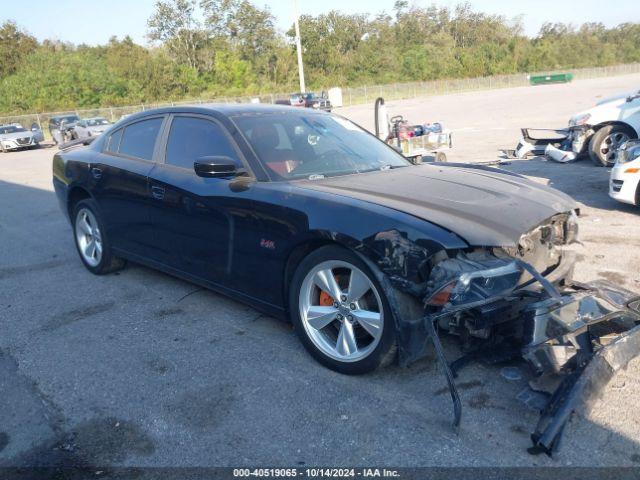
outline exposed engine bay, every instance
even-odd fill
[[[612,376],[614,371],[624,367],[640,350],[640,297],[605,281],[581,285],[571,279],[575,254],[565,250],[564,246],[577,241],[577,215],[573,212],[554,216],[520,237],[517,247],[477,248],[466,251],[451,252],[432,260],[429,277],[423,288],[424,328],[433,345],[445,372],[454,404],[454,427],[459,426],[461,417],[461,404],[454,380],[457,370],[470,360],[490,356],[496,362],[523,358],[531,368],[532,377],[544,377],[556,386],[531,437],[533,442],[530,452],[551,454],[558,449],[564,426],[577,404],[591,400]],[[459,336],[464,356],[450,364],[445,357],[438,337],[439,331]]]

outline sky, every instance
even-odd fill
[[[0,0],[0,23],[10,19],[15,21],[23,28],[41,40],[47,38],[75,43],[85,43],[90,45],[105,44],[113,34],[120,38],[129,35],[138,43],[146,44],[146,22],[153,11],[155,0],[31,0],[27,3],[15,0]],[[586,22],[600,21],[607,26],[613,26],[625,22],[640,22],[639,0],[563,0],[470,0],[470,4],[474,10],[492,14],[500,14],[510,19],[522,15],[526,35],[535,36],[545,21],[559,21],[576,25]],[[369,13],[373,15],[382,11],[391,12],[395,0],[298,0],[300,13],[315,15],[332,10],[338,10],[347,13]],[[285,32],[292,23],[293,0],[253,0],[256,5],[268,5],[276,17],[278,27]],[[435,4],[452,8],[461,1],[455,0],[410,0],[410,3],[420,6]]]

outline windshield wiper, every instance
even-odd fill
[[[398,165],[386,164],[379,167],[367,170],[365,171],[370,171],[381,170],[379,171],[389,170],[393,169],[400,168],[407,166],[408,165]]]

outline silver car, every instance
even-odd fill
[[[44,137],[42,131],[38,125],[34,123],[31,130],[28,130],[18,123],[12,124],[0,125],[0,150],[4,152],[26,148],[38,148],[40,142],[44,141]]]
[[[111,126],[111,124],[105,117],[95,117],[80,120],[77,122],[73,130],[73,138],[80,139],[98,136]]]

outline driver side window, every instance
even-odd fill
[[[221,126],[214,122],[203,118],[180,116],[176,116],[172,122],[166,148],[165,162],[174,166],[193,170],[194,162],[201,157],[210,156],[227,156],[235,161],[238,168],[243,166],[231,141]]]

